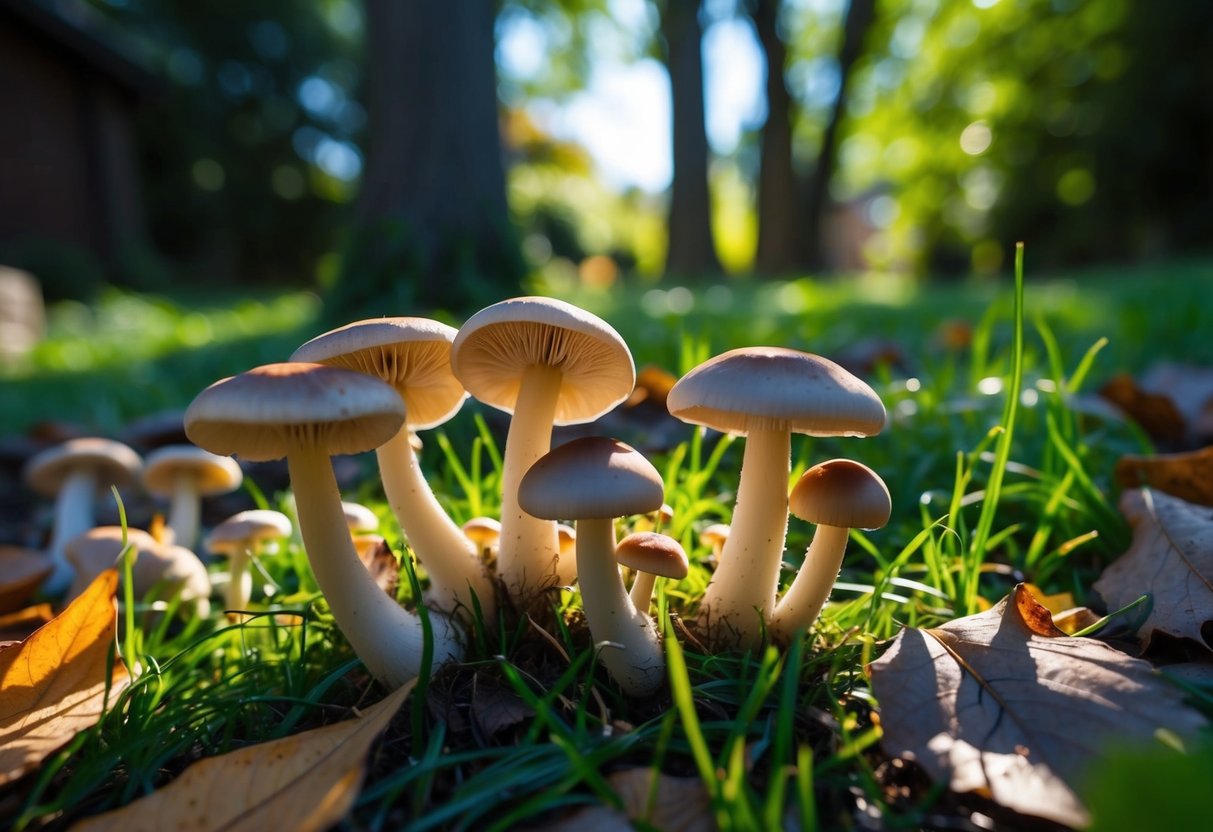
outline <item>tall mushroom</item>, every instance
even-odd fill
[[[502,534],[499,546],[498,573],[514,601],[525,607],[534,601],[537,593],[571,576],[561,575],[555,524],[530,516],[519,507],[518,487],[529,466],[550,450],[552,425],[591,422],[627,398],[635,384],[635,368],[629,350],[617,332],[599,317],[562,301],[540,297],[522,297],[499,302],[476,313],[460,329],[452,346],[451,363],[455,374],[474,398],[512,414],[504,454],[502,480]]]
[[[595,641],[612,643],[601,655],[602,663],[626,694],[649,695],[658,689],[664,677],[664,661],[655,625],[646,610],[638,610],[625,591],[615,556],[614,518],[656,510],[663,502],[663,483],[657,471],[643,456],[622,442],[604,437],[584,437],[558,447],[537,461],[522,478],[518,495],[521,508],[530,515],[551,520],[566,518],[577,521],[576,555],[584,614]]]
[[[63,594],[72,582],[74,571],[65,556],[65,543],[95,526],[94,499],[97,493],[113,485],[121,489],[135,483],[143,462],[135,451],[123,443],[101,438],[81,438],[71,440],[33,456],[24,467],[24,479],[36,493],[55,498],[53,529],[46,553],[54,569],[43,585],[42,590],[52,596]]]
[[[238,463],[229,457],[219,456],[190,445],[169,445],[157,449],[148,454],[144,461],[143,486],[150,495],[171,499],[168,521],[175,543],[190,548],[196,547],[202,498],[230,492],[239,487],[243,480],[243,473]]]
[[[379,588],[359,560],[345,520],[329,455],[364,452],[392,439],[404,422],[404,404],[396,390],[378,379],[349,370],[308,363],[269,364],[212,384],[198,395],[187,409],[185,426],[192,442],[213,452],[235,455],[256,462],[286,457],[304,546],[319,586],[327,598],[336,621],[370,672],[393,689],[419,674],[423,652],[423,624],[417,615],[405,610]],[[458,656],[461,648],[455,628],[441,615],[431,615],[435,666]]]
[[[443,323],[423,318],[401,317],[358,321],[313,338],[293,352],[292,361],[315,362],[354,370],[378,377],[395,388],[405,403],[406,421],[396,434],[376,450],[384,491],[412,551],[428,573],[431,584],[427,597],[438,609],[449,613],[459,609],[471,613],[473,592],[487,621],[493,619],[495,603],[492,580],[471,543],[440,505],[426,480],[410,440],[410,432],[435,427],[447,421],[459,410],[468,393],[451,371],[450,354],[456,331]]]
[[[789,506],[792,515],[818,525],[794,581],[775,607],[768,627],[773,638],[786,642],[799,630],[812,624],[822,609],[838,576],[851,528],[872,529],[883,527],[888,521],[891,510],[891,499],[886,485],[876,473],[866,466],[848,459],[834,459],[814,465],[803,474],[792,489]]]
[[[671,414],[684,421],[747,436],[730,534],[722,550],[718,566],[700,604],[700,617],[712,641],[720,645],[754,646],[760,642],[764,626],[773,609],[787,525],[788,481],[790,474],[790,434],[794,432],[817,436],[867,436],[880,432],[885,422],[885,408],[876,393],[866,384],[835,363],[817,355],[780,347],[752,347],[728,351],[694,368],[673,386],[666,401]]]

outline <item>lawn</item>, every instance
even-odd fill
[[[638,367],[660,367],[677,376],[726,349],[763,343],[809,350],[857,367],[879,393],[891,417],[884,433],[868,439],[792,438],[792,482],[814,462],[851,457],[879,472],[893,497],[890,523],[879,531],[853,532],[839,583],[810,636],[788,648],[710,653],[670,623],[668,685],[652,698],[626,698],[597,665],[574,591],[554,597],[555,615],[479,629],[463,662],[423,678],[378,748],[347,825],[359,829],[501,829],[560,822],[587,805],[621,806],[619,776],[643,768],[702,785],[685,801],[727,829],[913,827],[995,820],[1014,827],[1034,823],[972,795],[955,795],[880,750],[882,726],[868,668],[904,626],[928,628],[986,609],[1023,580],[1094,606],[1091,583],[1130,543],[1130,527],[1118,510],[1112,468],[1123,454],[1153,451],[1139,427],[1107,414],[1092,394],[1107,378],[1167,360],[1213,367],[1213,263],[1193,262],[1142,268],[1029,277],[1019,310],[1012,280],[925,285],[890,276],[675,287],[624,282],[604,291],[562,286],[561,297],[603,317],[625,337]],[[13,828],[59,827],[157,790],[198,759],[337,721],[382,696],[350,652],[318,592],[299,543],[258,564],[276,614],[231,624],[218,615],[184,624],[130,609],[118,650],[139,672],[118,708],[0,796],[0,817]],[[109,292],[93,304],[52,307],[49,338],[0,387],[0,435],[16,435],[51,420],[105,435],[146,414],[184,406],[210,382],[265,362],[285,360],[296,346],[326,328],[317,298],[304,292],[217,301]],[[658,610],[689,619],[710,578],[709,549],[698,537],[706,524],[730,521],[744,441],[706,433],[637,407],[610,416],[604,427],[644,451],[661,473],[673,516],[664,529],[692,554],[690,575],[658,586]],[[423,435],[422,465],[456,523],[499,510],[501,416],[469,400],[453,422]],[[375,509],[393,551],[404,551],[370,458],[359,457],[347,493]],[[1096,810],[1114,805],[1117,778],[1139,765],[1130,753],[1086,793]],[[792,519],[784,557],[787,586],[813,534],[812,525]],[[286,495],[251,478],[250,501],[288,510]],[[1193,683],[1186,692],[1202,713],[1213,718],[1213,689]],[[656,781],[650,800],[677,802],[674,782]],[[1170,779],[1170,794],[1180,792],[1198,759]],[[417,588],[407,567],[399,591],[407,603]],[[1118,616],[1101,633],[1126,637]]]

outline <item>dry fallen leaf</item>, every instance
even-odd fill
[[[11,643],[15,644],[27,638],[38,629],[54,618],[50,603],[43,603],[12,612],[0,614],[0,643]]]
[[[1181,441],[1186,431],[1186,424],[1183,416],[1169,396],[1144,390],[1127,372],[1113,376],[1098,392],[1100,396],[1114,404],[1140,425],[1149,436],[1158,441],[1173,443]]]
[[[339,822],[348,812],[358,794],[366,767],[366,754],[410,693],[415,683],[407,684],[365,711],[357,718],[203,760],[187,768],[178,778],[165,787],[122,808],[86,819],[71,828],[76,832],[97,832],[103,830],[134,832],[176,829],[262,832],[266,830],[324,830]]]
[[[42,582],[52,569],[52,565],[46,555],[25,548],[0,545],[0,613],[12,612],[25,607]]]
[[[711,832],[717,829],[710,798],[701,780],[694,778],[673,777],[647,768],[631,768],[613,772],[605,778],[622,802],[622,810],[607,806],[594,806],[578,810],[542,827],[535,832],[630,832],[635,829],[632,820],[643,822],[645,828],[657,829],[663,832]]]
[[[1115,477],[1119,485],[1126,489],[1148,486],[1189,502],[1213,507],[1213,445],[1200,450],[1191,452],[1145,456],[1127,455],[1118,460],[1115,467]]]
[[[1073,826],[1084,826],[1090,818],[1074,790],[1106,742],[1148,742],[1161,727],[1187,737],[1205,725],[1205,719],[1182,705],[1179,692],[1158,678],[1148,661],[1131,658],[1096,640],[1066,636],[1053,626],[1048,613],[1020,586],[991,610],[956,620],[932,630],[906,629],[871,667],[872,686],[881,706],[882,744],[891,755],[917,760],[932,777],[946,781],[954,791],[978,793],[1016,811]]]
[[[37,767],[48,756],[80,732],[96,723],[128,682],[128,674],[119,660],[114,659],[112,681],[108,677],[109,656],[116,626],[115,590],[119,579],[115,570],[106,570],[62,612],[20,644],[0,650],[0,784],[7,783]]]
[[[1160,492],[1140,490],[1125,491],[1120,498],[1120,509],[1133,527],[1133,538],[1129,549],[1107,568],[1093,586],[1112,611],[1125,606],[1144,594],[1151,595],[1150,613],[1137,630],[1144,646],[1148,646],[1152,633],[1157,631],[1209,645],[1202,635],[1202,626],[1213,618],[1213,509],[1192,504]]]
[[[391,596],[395,598],[399,580],[400,565],[391,549],[383,537],[375,534],[366,534],[354,537],[355,547],[360,559],[378,586]]]

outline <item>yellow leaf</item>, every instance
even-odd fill
[[[118,579],[116,571],[106,570],[61,613],[21,643],[0,651],[0,784],[10,782],[38,766],[50,754],[99,720],[106,704],[108,659],[116,624],[116,606],[114,597]],[[116,660],[107,699],[111,703],[129,680],[124,667]]]
[[[353,804],[363,779],[367,751],[402,705],[415,683],[408,683],[354,719],[206,759],[191,766],[169,785],[120,809],[87,819],[71,828],[76,832],[134,832],[189,828],[195,832],[211,830],[262,832],[266,830],[323,830],[339,822]]]

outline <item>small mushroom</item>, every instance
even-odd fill
[[[576,557],[576,530],[566,523],[557,523],[556,528],[559,559],[557,573],[558,584],[562,586],[571,586],[577,578]]]
[[[720,523],[713,523],[703,529],[699,537],[700,543],[711,549],[713,562],[718,563],[723,547],[729,536],[731,529],[728,524]]]
[[[656,692],[664,678],[664,660],[655,624],[647,612],[638,610],[625,591],[615,558],[614,518],[656,510],[663,502],[663,483],[657,471],[641,454],[618,440],[591,436],[564,444],[537,460],[522,478],[518,495],[521,509],[543,519],[571,518],[577,522],[576,555],[584,614],[594,640],[609,645],[601,654],[601,662],[626,694],[641,696]]]
[[[271,552],[277,550],[266,545],[289,536],[292,531],[292,524],[285,515],[276,511],[255,509],[241,512],[229,518],[211,530],[206,538],[205,547],[209,551],[229,558],[229,580],[225,595],[225,604],[229,611],[246,610],[251,596],[252,576],[248,569],[249,562],[258,551]]]
[[[487,561],[494,556],[501,533],[501,523],[492,517],[479,516],[470,519],[461,526],[463,532],[476,548],[482,560]]]
[[[207,617],[210,612],[211,585],[206,568],[193,552],[185,547],[161,543],[143,530],[116,526],[104,526],[91,529],[67,542],[64,552],[75,568],[75,578],[66,596],[69,600],[80,595],[101,572],[112,567],[121,567],[119,557],[126,545],[133,546],[135,558],[131,568],[133,597],[144,600],[158,586],[166,592],[161,601],[179,597],[181,610],[191,612],[198,617]]]
[[[171,499],[168,521],[175,543],[192,548],[197,544],[201,498],[232,492],[243,482],[243,473],[239,465],[232,458],[215,455],[191,445],[171,445],[162,447],[148,454],[144,461],[143,480],[144,489],[153,496]]]
[[[126,444],[102,438],[79,438],[42,452],[29,459],[24,469],[24,479],[35,492],[55,499],[53,529],[46,553],[54,568],[41,589],[49,595],[56,596],[68,589],[73,579],[73,570],[65,555],[65,543],[95,526],[94,502],[96,494],[113,486],[124,488],[135,483],[142,465],[139,455]]]
[[[550,450],[552,426],[590,422],[629,397],[635,382],[635,368],[628,348],[617,332],[599,317],[562,301],[540,297],[522,297],[503,301],[481,310],[462,325],[451,347],[451,369],[471,394],[484,403],[512,414],[503,456],[501,530],[497,572],[514,601],[525,608],[545,589],[571,577],[561,569],[554,524],[528,515],[519,505],[518,487],[529,466]]]
[[[355,538],[360,535],[376,532],[379,527],[379,518],[371,509],[361,504],[349,501],[342,501],[342,508],[348,529]]]
[[[756,646],[774,607],[788,518],[788,482],[790,475],[790,435],[794,432],[817,436],[865,436],[880,432],[885,422],[885,408],[876,393],[866,384],[832,361],[809,353],[779,347],[751,347],[726,352],[694,368],[673,386],[666,401],[670,413],[683,421],[747,435],[731,530],[700,606],[700,617],[715,644],[730,646]]]
[[[405,402],[406,422],[394,436],[376,450],[385,495],[412,550],[430,578],[429,599],[441,612],[471,611],[473,593],[487,621],[493,617],[495,602],[492,580],[473,547],[439,503],[425,478],[412,443],[415,430],[437,427],[454,416],[468,395],[451,370],[450,353],[456,330],[442,323],[424,318],[398,317],[358,321],[315,337],[295,350],[291,361],[316,362],[366,373],[391,385]]]
[[[303,542],[319,587],[324,593],[337,623],[370,672],[394,689],[420,674],[424,632],[420,617],[404,609],[382,591],[360,561],[345,521],[330,454],[363,453],[393,438],[404,423],[404,402],[394,388],[366,374],[317,364],[289,363],[266,365],[220,381],[200,392],[186,411],[186,430],[192,442],[213,452],[232,454],[254,461],[268,461],[286,456]],[[433,656],[435,667],[458,656],[462,648],[455,628],[444,616],[432,614]]]
[[[789,504],[791,514],[818,525],[797,576],[775,608],[769,624],[771,636],[786,643],[798,630],[811,625],[822,609],[838,576],[851,528],[872,529],[883,527],[888,521],[891,510],[890,494],[883,480],[868,467],[849,459],[835,459],[812,466],[803,474],[792,489]]]
[[[637,610],[645,611],[649,609],[656,578],[661,577],[681,580],[688,574],[689,562],[686,552],[678,541],[664,534],[646,531],[632,533],[620,540],[615,549],[616,560],[622,565],[637,571],[629,595]]]

